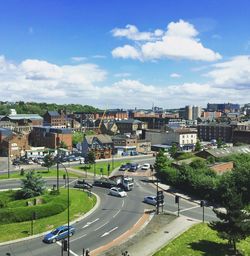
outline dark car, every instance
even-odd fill
[[[134,172],[138,169],[139,165],[136,163],[131,163],[129,170],[129,171]]]
[[[87,182],[83,179],[84,180],[77,180],[74,185],[74,188],[89,189],[93,188],[92,187],[92,185],[91,184]]]
[[[127,164],[122,164],[119,169],[121,171],[125,171],[130,169],[131,165],[131,163],[125,163]]]
[[[93,184],[94,186],[98,186],[102,187],[109,188],[116,186],[118,184],[114,181],[106,178],[100,178],[102,179],[95,180]]]
[[[68,230],[68,226],[61,226],[57,228],[44,236],[43,241],[43,242],[48,243],[54,243],[59,240],[61,240],[68,237],[68,232],[70,237],[71,236],[75,233],[75,228],[71,226],[69,226],[69,233]]]

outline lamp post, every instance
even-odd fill
[[[68,214],[67,218],[68,234],[67,238],[68,250],[67,249],[68,253],[68,256],[70,256],[70,230],[69,226],[70,220],[70,201],[69,186],[69,177],[67,169],[64,164],[60,163],[63,167],[65,169],[67,181],[67,203],[68,205],[67,216]],[[59,161],[57,161],[58,163],[59,166]]]

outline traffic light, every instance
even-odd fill
[[[205,202],[206,201],[202,200],[200,202],[200,207],[204,207],[205,206]]]
[[[90,250],[88,249],[86,249],[85,254],[85,256],[90,256]]]
[[[163,204],[164,202],[164,198],[163,191],[157,191],[157,203],[159,204]]]
[[[68,249],[68,241],[67,240],[63,240],[63,251],[67,251]]]
[[[177,194],[175,197],[175,203],[178,204],[179,204],[179,196]]]

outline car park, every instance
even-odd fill
[[[68,237],[68,233],[70,237],[71,236],[75,233],[75,228],[71,226],[70,225],[68,230],[68,226],[60,226],[44,236],[43,241],[43,242],[48,243],[55,243],[56,241],[64,239]]]
[[[127,194],[122,188],[118,187],[112,187],[111,189],[110,187],[109,194],[114,196],[123,197],[127,196]]]
[[[155,196],[148,196],[144,197],[144,198],[143,202],[148,204],[153,205],[155,206],[157,203],[157,197]],[[163,203],[164,204],[160,204],[160,206],[165,204]]]
[[[148,163],[144,163],[142,167],[140,168],[143,170],[148,170],[150,168],[150,164]]]

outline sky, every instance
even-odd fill
[[[138,0],[35,0],[0,0],[0,101],[28,101],[64,104],[80,104],[103,108],[144,108],[149,109],[155,106],[166,108],[179,108],[188,105],[196,105],[206,107],[207,103],[220,103],[229,102],[242,104],[250,102],[250,0],[244,0]]]

